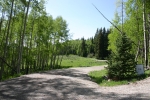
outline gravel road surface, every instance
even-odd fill
[[[102,87],[91,81],[87,74],[91,71],[96,70],[100,70],[104,68],[104,66],[97,66],[93,67],[88,67],[76,68],[62,69],[54,70],[26,75],[16,78],[2,82],[0,82],[0,100],[150,100],[150,78],[137,82],[132,84],[119,86],[111,87]]]

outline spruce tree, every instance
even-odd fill
[[[99,45],[100,43],[99,48],[99,59],[104,60],[105,50],[104,46],[105,40],[105,35],[104,37],[105,32],[105,28],[102,29],[101,27],[101,30],[99,34],[100,35],[99,40],[100,41]]]
[[[110,32],[108,28],[107,32],[105,29],[105,33],[103,30],[104,38],[104,58],[107,59],[109,55],[108,46],[108,36]]]
[[[109,30],[108,33],[104,27],[103,29],[101,28],[99,29],[97,29],[94,39],[94,44],[93,42],[94,47],[94,51],[96,59],[103,59],[108,58],[108,53],[109,53],[107,49],[108,47],[108,38]]]
[[[99,41],[99,38],[98,40],[99,34],[99,30],[98,28],[94,37],[94,48],[95,56],[98,60],[99,55],[98,57],[99,44],[98,45]]]
[[[126,34],[124,33],[117,39],[116,44],[117,49],[115,53],[112,52],[108,60],[108,67],[106,68],[108,72],[108,77],[112,79],[119,80],[120,80],[132,77],[135,73],[135,63],[134,59],[135,57],[131,52],[132,47],[132,43],[130,39],[126,37],[128,36],[124,35]]]
[[[86,45],[86,41],[83,37],[81,40],[82,41],[81,44],[81,56],[83,57],[87,57],[87,50]]]

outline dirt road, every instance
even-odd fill
[[[27,75],[24,75],[18,78],[13,79],[2,82],[0,82],[0,100],[150,100],[150,79],[147,79],[142,82],[137,82],[137,84],[126,85],[114,87],[101,87],[95,83],[91,81],[87,74],[89,72],[95,70],[100,70],[104,68],[104,66],[97,66],[93,67],[90,67],[74,68],[55,70],[40,73],[36,73]]]

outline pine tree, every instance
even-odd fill
[[[81,44],[81,56],[83,57],[87,57],[87,50],[86,45],[86,41],[83,37],[81,40],[82,41]]]
[[[105,28],[102,29],[101,27],[99,30],[97,29],[94,39],[94,45],[93,43],[94,47],[95,57],[98,59],[103,59],[107,58],[109,54],[108,53],[108,49],[107,51],[108,45],[108,37],[109,31],[107,32]]]
[[[104,55],[105,59],[108,58],[108,57],[110,53],[110,51],[108,49],[108,43],[109,39],[108,41],[108,36],[110,32],[109,28],[106,32],[105,34],[104,32]]]
[[[116,47],[117,47],[116,53],[113,53],[113,51],[108,61],[108,67],[106,68],[108,72],[108,77],[117,80],[115,79],[119,80],[124,79],[131,77],[135,74],[135,63],[134,58],[135,58],[133,54],[131,52],[132,47],[132,43],[129,38],[128,39],[124,33],[117,39],[116,43]]]
[[[98,58],[98,39],[99,29],[97,29],[94,37],[94,47],[95,57]]]
[[[96,53],[94,51],[94,41],[93,37],[89,40],[91,40],[90,51],[91,55],[92,54]]]
[[[104,40],[105,42],[104,38],[104,34],[102,28],[101,28],[99,32],[99,41],[98,45],[99,49],[98,56],[99,59],[104,59]]]

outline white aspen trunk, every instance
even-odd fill
[[[61,66],[62,61],[63,57],[63,54],[60,60],[59,66]]]
[[[150,12],[148,15],[148,51],[149,51],[150,51]],[[149,65],[149,59],[148,61],[148,68],[150,68]],[[149,57],[149,52],[148,52],[148,59]]]
[[[143,0],[143,26],[144,40],[144,61],[146,69],[148,65],[147,49],[147,43],[146,30],[146,24],[145,11],[145,0]]]
[[[29,0],[28,3],[27,9],[25,17],[24,26],[24,28],[21,41],[21,47],[19,53],[19,60],[17,68],[17,73],[20,73],[20,68],[22,61],[23,45],[24,37],[24,35],[26,31],[26,24],[29,10],[29,7],[31,0]]]

